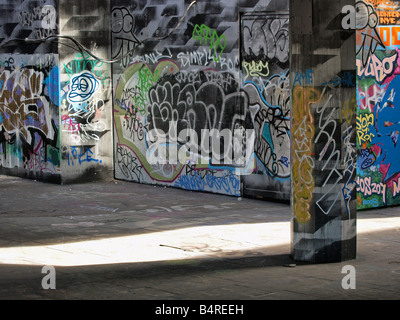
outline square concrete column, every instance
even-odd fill
[[[342,21],[347,15],[342,13],[343,6],[355,6],[355,1],[343,0],[330,1],[322,0],[290,0],[291,67],[292,113],[291,134],[292,194],[292,238],[291,249],[294,260],[316,263],[338,262],[356,258],[356,196],[355,192],[356,162],[356,55],[355,45],[356,34],[354,29],[343,28]]]
[[[77,0],[0,0],[0,85],[0,174],[12,175],[56,183],[65,183],[104,180],[113,179],[113,135],[112,77],[111,64],[102,61],[110,56],[110,0],[81,1]]]

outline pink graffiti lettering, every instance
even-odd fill
[[[362,61],[358,59],[357,62],[357,71],[359,77],[365,76],[366,77],[370,77],[374,78],[377,82],[381,83],[389,76],[394,72],[395,68],[395,62],[397,59],[397,51],[393,56],[385,58],[381,61],[375,54],[370,56],[367,63],[364,68]]]

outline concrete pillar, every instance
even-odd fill
[[[110,34],[110,0],[94,0],[90,1],[62,0],[59,4],[59,22],[60,34],[69,38],[59,38],[60,84],[60,101],[61,137],[60,141],[62,182],[67,183],[104,180],[109,180],[113,178],[113,149],[112,120],[113,116],[112,97],[112,64],[104,62],[110,57],[110,47],[111,43]],[[89,52],[80,50],[76,43],[88,49]]]
[[[111,65],[102,61],[99,57],[105,58],[110,56],[110,0],[83,1],[75,0],[0,0],[0,77],[1,89],[0,98],[2,102],[0,106],[0,173],[57,183],[65,183],[102,180],[109,180],[113,178],[113,140],[112,78]],[[78,44],[87,48],[95,57],[81,48]]]
[[[347,0],[328,1],[324,0],[290,0],[291,23],[291,74],[292,106],[291,140],[292,186],[292,236],[291,249],[294,260],[316,263],[338,262],[356,258],[356,196],[355,192],[356,156],[355,152],[356,148],[356,83],[355,30],[342,28],[342,20],[346,15],[342,13],[342,8],[347,5],[355,6],[355,1]]]

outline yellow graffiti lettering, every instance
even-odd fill
[[[242,65],[245,70],[246,75],[245,78],[248,78],[249,76],[256,77],[265,77],[269,75],[269,67],[268,62],[263,63],[262,61],[253,61],[249,62],[243,61]]]
[[[356,129],[357,127],[357,136],[359,144],[361,144],[371,142],[371,140],[374,136],[375,135],[369,133],[369,127],[374,124],[374,115],[372,114],[362,114],[357,116]]]
[[[294,154],[292,164],[293,175],[292,179],[293,183],[293,206],[294,214],[299,223],[306,223],[311,219],[310,210],[310,206],[312,199],[315,182],[313,174],[314,162],[312,151],[312,144],[315,133],[314,120],[310,108],[310,104],[318,102],[321,98],[321,93],[316,89],[312,87],[306,87],[296,86],[293,91],[293,102],[292,127],[294,146]]]

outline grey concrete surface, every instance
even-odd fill
[[[0,175],[0,300],[9,300],[192,300],[399,300],[400,294],[400,207],[358,212],[358,259],[340,263],[316,264],[297,263],[290,258],[290,208],[288,204],[194,192],[116,181],[90,184],[56,185]],[[42,283],[49,274],[41,272],[44,266],[54,266],[56,289],[44,289]],[[344,289],[341,283],[349,283],[343,270],[346,265],[354,266],[354,289]]]

